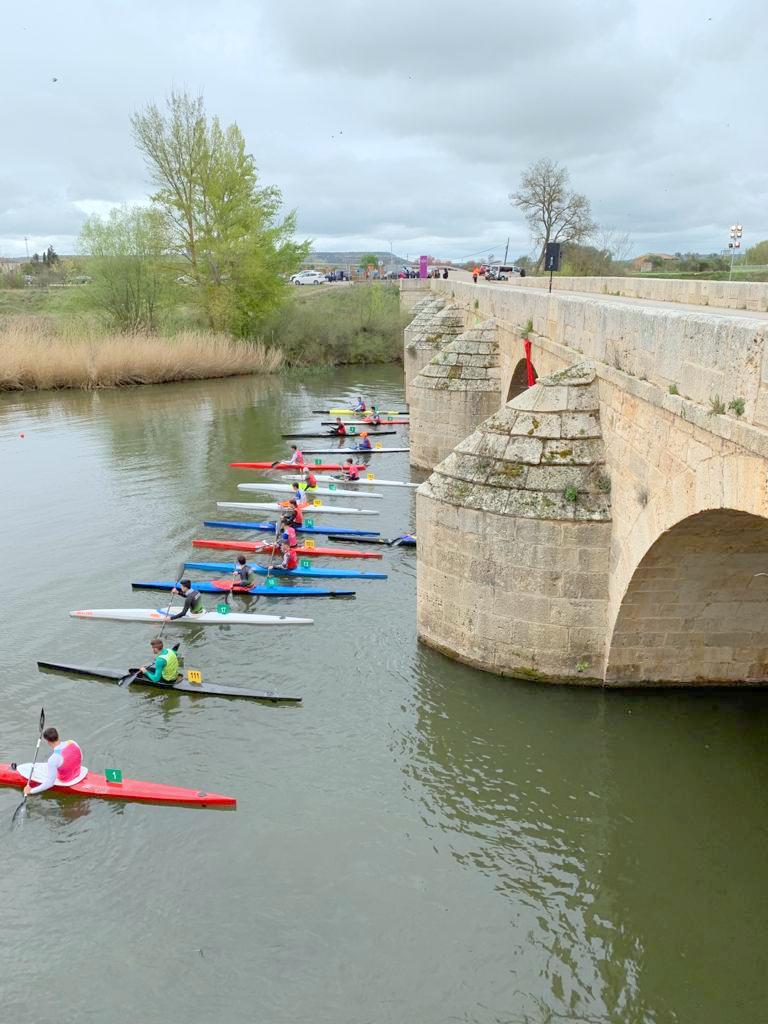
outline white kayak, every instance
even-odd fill
[[[351,480],[339,478],[334,478],[324,475],[322,481],[329,481],[333,479],[337,479],[346,487],[350,487],[359,485],[368,486],[372,486],[414,488],[420,486],[418,483],[388,480],[382,480],[378,478],[371,480],[363,478],[356,480]],[[282,479],[289,481],[293,481],[300,482],[303,478],[299,476],[292,476],[283,474]],[[364,492],[366,497],[373,497],[377,495],[369,492]],[[338,490],[333,493],[340,494],[346,494],[347,492]],[[350,493],[358,494],[361,492],[351,492]]]
[[[305,517],[317,514],[344,515],[348,514],[363,515],[376,515],[381,514],[376,510],[367,510],[341,506],[327,505],[315,505],[311,503],[302,507],[302,511]],[[217,507],[233,509],[273,511],[286,511],[287,504],[265,502],[261,503],[235,502],[217,502]]]
[[[179,625],[219,625],[236,624],[259,625],[299,625],[312,624],[314,620],[310,618],[304,618],[263,614],[231,612],[227,615],[212,611],[207,611],[196,615],[190,614],[173,621]],[[160,623],[167,620],[166,609],[136,608],[119,608],[115,609],[91,609],[70,611],[70,616],[85,619],[96,619],[122,621],[134,621]]]
[[[290,484],[272,483],[239,483],[237,489],[243,491],[266,491],[282,493],[291,493],[293,489]],[[344,496],[358,497],[358,492],[334,487],[318,487],[308,490],[307,495],[310,501],[317,495]],[[372,492],[366,492],[365,498],[381,499],[382,495]]]
[[[410,452],[410,447],[383,447],[378,445],[370,449],[362,449],[355,447],[349,447],[345,446],[326,449],[303,449],[303,455],[343,455],[355,452],[361,454],[402,453]]]

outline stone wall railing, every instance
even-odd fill
[[[505,330],[521,334],[530,321],[534,333],[573,352],[573,363],[586,358],[683,397],[719,414],[720,404],[742,399],[741,422],[768,429],[768,320],[753,318],[743,313],[718,314],[672,306],[659,307],[613,301],[597,296],[546,293],[533,289],[446,281],[432,281],[432,292],[477,318],[498,320],[503,354]]]
[[[768,283],[729,282],[725,281],[650,278],[640,277],[564,277],[554,276],[552,280],[552,290],[603,295],[609,295],[675,303],[764,312],[768,310]],[[514,276],[509,279],[506,286],[518,288],[549,289],[549,277],[529,277],[521,278]]]

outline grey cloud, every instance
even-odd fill
[[[23,252],[23,235],[49,236],[71,250],[83,216],[79,203],[140,201],[150,190],[147,174],[130,138],[129,114],[152,98],[161,101],[173,86],[204,91],[209,110],[241,126],[265,181],[281,186],[288,208],[297,207],[300,232],[321,239],[323,247],[386,248],[390,239],[401,252],[432,247],[437,255],[466,255],[510,237],[516,255],[528,248],[527,227],[507,199],[526,164],[543,155],[568,164],[574,186],[589,195],[600,223],[632,234],[634,248],[713,248],[735,217],[745,222],[745,242],[768,236],[765,168],[768,144],[754,113],[768,82],[763,52],[765,5],[754,0],[707,11],[693,0],[674,5],[658,0],[618,4],[611,0],[555,0],[547,5],[472,5],[456,0],[383,9],[362,0],[340,0],[332,5],[251,3],[247,0],[168,0],[117,5],[81,0],[76,11],[54,6],[5,11],[0,56],[7,80],[22,83],[13,102],[0,106],[0,133],[6,144],[0,171],[0,254]]]

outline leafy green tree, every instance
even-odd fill
[[[295,212],[281,218],[282,195],[276,186],[261,186],[254,157],[246,151],[244,137],[235,123],[224,128],[216,117],[208,118],[201,96],[172,92],[164,112],[153,102],[132,117],[134,139],[143,154],[157,190],[152,198],[165,220],[172,252],[185,262],[194,286],[194,297],[210,327],[245,336],[255,333],[259,319],[284,299],[287,277],[300,268],[310,244],[295,242]]]
[[[764,240],[747,249],[745,263],[751,265],[763,265],[768,264],[768,240]]]
[[[97,312],[110,328],[123,332],[155,332],[160,325],[162,317],[174,304],[178,294],[175,279],[179,272],[179,265],[168,258],[169,241],[164,217],[158,210],[142,207],[123,207],[111,211],[107,217],[91,216],[83,225],[79,240],[79,251],[88,258],[86,269],[91,281],[87,287],[77,290],[74,301]]]
[[[366,253],[362,255],[360,264],[366,271],[371,264],[374,268],[378,268],[378,261],[379,257],[373,253]]]

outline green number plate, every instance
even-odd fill
[[[301,559],[300,564],[301,568],[308,569],[308,567],[309,569],[311,564],[309,559]]]
[[[268,577],[265,582],[267,587],[272,587],[276,586],[277,582],[277,580],[273,577]]]
[[[123,780],[122,770],[114,768],[107,768],[105,771],[105,778],[107,782],[120,784]]]
[[[333,483],[329,483],[328,488],[331,491],[335,491],[336,489],[336,484]]]
[[[350,426],[349,431],[350,434],[355,434],[356,432],[356,427],[354,426]]]
[[[312,518],[308,518],[304,520],[306,526],[311,527],[315,526],[314,525],[314,521]]]
[[[314,462],[315,465],[318,466],[322,464],[322,459],[315,459]]]
[[[229,605],[223,602],[217,604],[216,608],[217,612],[221,615],[225,615],[229,614],[230,610]]]

